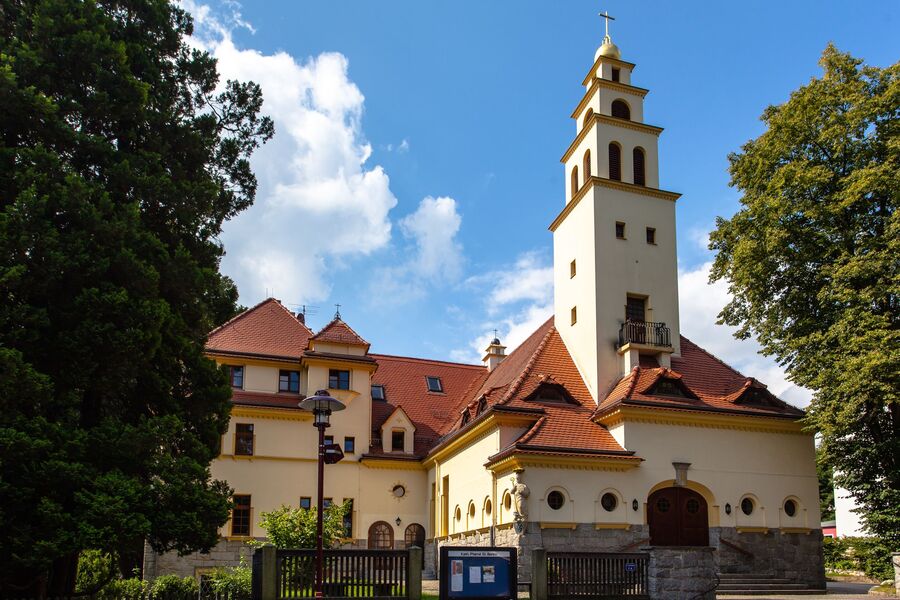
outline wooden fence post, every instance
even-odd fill
[[[266,545],[259,550],[262,555],[262,559],[261,596],[261,600],[277,600],[278,594],[278,585],[277,583],[278,575],[277,554],[276,547],[272,545]]]
[[[548,596],[548,589],[547,580],[548,576],[547,569],[547,553],[545,548],[534,548],[532,551],[532,565],[531,600],[547,600]]]
[[[422,594],[422,582],[423,548],[417,546],[413,546],[408,549],[407,568],[407,598],[410,600],[421,600]]]

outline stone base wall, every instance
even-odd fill
[[[718,582],[715,549],[711,547],[664,547],[640,548],[650,553],[650,561],[648,579],[650,597],[654,599],[679,600],[715,600],[716,596],[715,589]]]
[[[807,533],[785,533],[777,529],[769,529],[763,532],[738,532],[734,527],[710,528],[710,544],[718,549],[718,563],[720,572],[731,573],[760,573],[821,589],[825,589],[825,573],[821,530],[813,530]]]
[[[144,549],[143,576],[144,580],[152,580],[162,575],[174,574],[183,577],[198,577],[203,571],[214,568],[240,566],[242,557],[248,567],[251,563],[251,557],[253,550],[245,541],[222,540],[208,553],[196,553],[180,556],[175,552],[169,552],[162,554],[155,553],[146,542]]]

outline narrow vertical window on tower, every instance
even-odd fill
[[[621,81],[620,80],[620,69],[616,68],[612,68],[611,73],[611,80],[617,82]]]
[[[579,180],[578,169],[577,165],[572,169],[571,176],[571,197],[575,198],[574,197],[578,191],[579,187]]]
[[[656,229],[651,227],[646,227],[646,240],[648,244],[656,245],[655,237]]]
[[[577,321],[577,307],[573,307],[571,308],[570,317],[571,321],[570,322],[571,325],[575,325]]]
[[[633,322],[645,322],[645,315],[646,299],[644,298],[632,296],[628,296],[626,306],[626,320]]]
[[[574,278],[576,274],[576,261],[577,260],[573,259],[570,264],[570,278]]]
[[[615,234],[617,239],[625,239],[625,222],[615,222]]]
[[[634,184],[644,186],[646,185],[645,170],[645,155],[643,149],[636,147],[633,151],[633,180]]]
[[[591,156],[590,149],[587,149],[584,154],[582,167],[583,171],[583,176],[586,184],[589,179],[591,175]]]
[[[593,108],[588,108],[585,113],[582,123],[582,128],[586,128],[589,125],[594,113]]]
[[[611,142],[608,147],[609,157],[609,179],[614,180],[621,180],[621,148],[617,143]]]

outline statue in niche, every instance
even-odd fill
[[[527,518],[527,499],[530,494],[530,490],[523,480],[523,471],[520,470],[515,473],[513,480],[512,493],[515,507],[513,516],[515,523],[524,523]]]

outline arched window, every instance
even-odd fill
[[[377,521],[370,526],[368,534],[368,549],[393,549],[394,533],[391,525],[384,521]]]
[[[645,170],[645,156],[644,152],[641,148],[637,147],[633,151],[633,176],[634,184],[643,186],[646,185]]]
[[[611,108],[611,112],[612,116],[623,119],[630,120],[630,109],[627,103],[622,100],[616,100],[612,102]]]
[[[571,196],[574,197],[578,191],[579,187],[579,180],[578,169],[577,165],[572,169],[571,178]]]
[[[582,166],[583,170],[583,176],[586,183],[591,176],[591,158],[590,149],[586,150],[583,158],[583,162]]]
[[[621,149],[619,145],[614,142],[611,142],[608,147],[609,157],[609,179],[621,181]]]
[[[583,128],[587,127],[590,123],[590,121],[593,116],[594,112],[592,108],[588,108],[585,113],[585,115],[582,122],[582,126]]]

